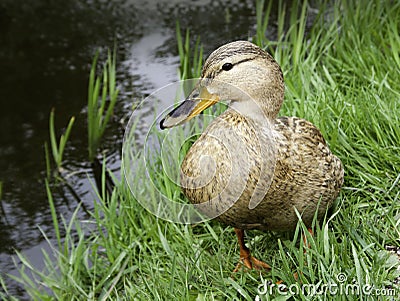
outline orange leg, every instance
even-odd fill
[[[307,246],[309,248],[311,247],[309,243],[307,242],[307,238],[305,232],[302,236],[303,238],[304,246]],[[314,236],[313,231],[311,228],[306,229],[308,230],[308,232],[312,235],[310,236]],[[305,248],[304,250],[304,254],[306,252]]]
[[[302,236],[304,244],[304,248],[303,252],[305,255],[306,251],[306,247],[305,247],[306,245],[308,249],[309,248],[311,247],[307,240],[306,234],[304,234],[306,233],[302,234]],[[299,276],[297,272],[296,271],[293,275],[296,281],[298,280]],[[314,236],[312,228],[307,228],[308,232],[312,235],[310,236]],[[304,264],[307,265],[307,263]]]
[[[238,239],[240,250],[240,260],[233,272],[237,272],[241,268],[242,264],[248,268],[249,269],[253,269],[259,270],[263,269],[270,270],[271,268],[269,265],[257,259],[252,256],[250,250],[245,246],[244,237],[244,230],[235,228],[236,229],[234,229]]]
[[[307,240],[306,233],[302,234],[302,238],[304,243],[304,251],[302,252],[306,253],[306,249],[305,247],[306,245],[309,249],[310,247],[310,245]],[[296,271],[293,275],[295,280],[298,281],[299,279],[299,275]],[[313,230],[310,228],[307,229],[311,236],[315,235],[313,233]],[[283,283],[282,279],[275,283],[278,284],[279,284]],[[301,271],[300,273],[302,273]]]

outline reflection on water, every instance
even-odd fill
[[[48,140],[48,115],[53,106],[56,110],[56,129],[61,130],[72,115],[77,117],[66,152],[66,169],[79,172],[69,179],[69,183],[87,208],[91,208],[94,199],[89,179],[91,171],[87,162],[85,126],[86,119],[85,110],[88,76],[91,61],[96,49],[112,48],[116,39],[118,47],[118,79],[121,89],[120,98],[113,121],[104,138],[103,149],[107,150],[108,166],[118,172],[120,147],[125,123],[129,117],[132,104],[159,88],[177,79],[178,62],[175,35],[175,22],[179,18],[182,29],[191,28],[193,38],[199,34],[205,46],[205,53],[209,53],[218,46],[234,39],[246,39],[253,33],[255,20],[254,2],[241,0],[209,1],[162,1],[145,4],[138,0],[116,0],[110,1],[86,0],[53,1],[39,0],[2,0],[0,4],[0,105],[0,180],[3,184],[0,215],[0,273],[15,273],[11,257],[15,250],[22,250],[35,265],[41,262],[38,249],[44,245],[38,226],[52,239],[52,228],[50,212],[44,188],[44,159],[43,142]],[[79,200],[66,188],[54,189],[57,212],[68,220]],[[24,296],[23,290],[7,278],[12,293]]]

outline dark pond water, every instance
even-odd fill
[[[175,35],[175,21],[180,20],[182,29],[190,28],[194,43],[196,35],[200,35],[207,54],[216,47],[234,39],[246,39],[254,33],[255,15],[255,5],[253,1],[235,0],[205,1],[162,1],[145,3],[149,1],[127,0],[101,1],[97,0],[1,0],[0,6],[0,180],[2,187],[0,214],[0,270],[12,294],[26,299],[24,290],[5,275],[18,273],[13,260],[18,264],[15,251],[21,251],[35,266],[42,267],[41,248],[47,248],[39,227],[52,239],[53,233],[50,212],[44,186],[45,167],[43,142],[48,140],[48,119],[51,109],[55,108],[56,128],[61,132],[71,116],[76,116],[76,121],[67,147],[64,164],[72,190],[65,186],[54,189],[56,210],[68,220],[80,200],[89,209],[93,207],[94,196],[91,181],[92,171],[87,161],[86,124],[86,99],[89,68],[95,51],[99,49],[103,60],[108,48],[112,48],[116,40],[118,47],[118,81],[121,91],[115,115],[103,141],[102,148],[107,157],[107,167],[119,172],[120,150],[125,123],[131,112],[132,104],[164,85],[177,80],[178,61]]]

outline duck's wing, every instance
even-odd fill
[[[275,122],[275,129],[282,138],[277,142],[282,144],[278,146],[279,154],[279,163],[286,167],[289,171],[291,175],[291,180],[295,181],[297,185],[313,191],[318,191],[330,198],[334,199],[343,183],[344,171],[343,166],[339,158],[332,153],[320,131],[315,125],[308,121],[297,117],[278,117]]]

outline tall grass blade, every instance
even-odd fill
[[[71,117],[64,133],[60,137],[58,144],[57,142],[56,133],[54,121],[54,109],[51,110],[49,121],[50,143],[54,162],[55,162],[58,171],[60,171],[62,166],[63,157],[66,144],[68,140],[76,117]],[[49,177],[49,169],[50,165],[47,161],[49,160],[47,152],[48,152],[47,148],[47,144],[46,142],[45,147],[46,162],[47,174]]]
[[[61,250],[61,245],[62,247],[61,241],[61,237],[57,214],[55,206],[53,197],[48,180],[47,179],[45,180],[46,190],[47,196],[50,208],[52,220],[53,222],[54,231],[55,235],[56,235],[58,248]]]
[[[116,86],[116,46],[112,54],[109,50],[108,52],[107,59],[103,66],[101,75],[97,76],[96,72],[99,53],[97,52],[93,60],[89,78],[88,95],[88,114],[87,118],[88,126],[88,145],[89,161],[92,163],[97,153],[100,143],[114,110],[115,105],[119,94],[119,90]]]

